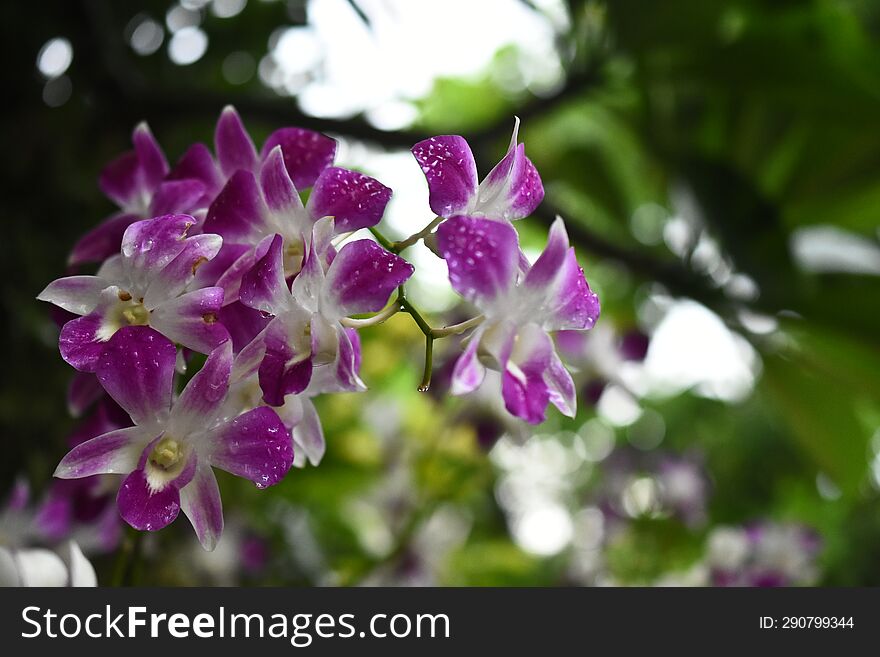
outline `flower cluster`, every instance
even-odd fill
[[[234,109],[225,108],[216,126],[214,152],[201,143],[190,147],[173,169],[145,123],[134,129],[133,150],[114,160],[100,175],[100,188],[121,209],[79,240],[68,261],[73,272],[97,262],[95,275],[70,275],[50,283],[38,297],[70,313],[58,338],[62,358],[78,371],[68,404],[79,414],[105,392],[131,419],[73,447],[56,468],[57,478],[76,479],[109,474],[124,475],[116,500],[123,519],[138,530],[158,530],[184,512],[206,550],[215,547],[224,525],[215,467],[248,479],[261,488],[280,482],[292,465],[319,464],[326,444],[312,398],[325,393],[362,390],[358,328],[378,324],[400,310],[412,315],[428,340],[472,330],[452,374],[451,394],[469,393],[482,385],[487,367],[500,373],[501,395],[508,412],[530,423],[540,423],[550,403],[569,416],[576,411],[575,387],[555,348],[555,332],[591,329],[599,314],[599,304],[576,260],[561,218],[552,225],[546,248],[533,264],[524,254],[512,222],[531,214],[544,197],[541,179],[514,132],[508,152],[481,183],[469,144],[460,136],[438,136],[416,144],[412,151],[428,182],[430,208],[437,216],[426,228],[399,242],[390,242],[376,230],[393,192],[365,174],[334,166],[336,141],[300,127],[276,130],[258,151]],[[404,295],[403,287],[415,269],[398,253],[424,238],[446,262],[452,287],[481,314],[456,326],[432,329]],[[204,366],[187,379],[197,354],[205,355]],[[360,229],[371,229],[376,239],[350,237]]]

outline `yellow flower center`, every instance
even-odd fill
[[[168,470],[174,467],[181,459],[183,452],[181,444],[176,440],[169,437],[165,437],[157,443],[150,454],[149,459],[152,464],[164,470]]]

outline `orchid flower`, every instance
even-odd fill
[[[294,278],[292,289],[288,288],[285,276],[281,235],[274,236],[266,253],[242,280],[241,301],[246,305],[274,316],[260,339],[265,351],[259,367],[259,381],[267,404],[282,405],[285,395],[304,391],[313,379],[320,382],[320,392],[364,390],[365,386],[358,376],[360,349],[353,330],[345,327],[341,320],[352,315],[379,311],[385,306],[392,291],[406,281],[414,271],[412,265],[368,239],[348,243],[335,256],[325,271],[322,253],[328,253],[329,236],[333,233],[333,219],[328,217],[317,222],[301,272]]]
[[[62,329],[59,344],[63,359],[80,371],[93,371],[106,342],[122,327],[129,325],[150,325],[181,345],[201,353],[207,353],[230,336],[227,331],[217,320],[223,301],[223,288],[213,287],[187,291],[199,267],[217,254],[223,241],[218,235],[204,234],[188,237],[187,232],[196,221],[189,215],[168,215],[163,217],[134,223],[125,231],[120,255],[107,260],[95,276],[74,276],[59,279],[49,284],[38,297],[82,317],[67,322]]]
[[[334,231],[340,234],[375,225],[380,221],[391,195],[391,190],[372,178],[356,172],[336,167],[326,167],[316,179],[307,204],[302,203],[296,182],[297,176],[291,174],[283,148],[279,144],[269,152],[259,168],[258,178],[248,170],[241,169],[234,174],[210,208],[205,223],[205,229],[220,234],[229,245],[243,244],[256,249],[248,249],[217,282],[226,290],[228,302],[236,300],[242,276],[266,253],[269,243],[275,235],[280,235],[283,243],[284,269],[288,276],[298,273],[301,267],[307,241],[317,220],[330,216],[334,217]]]
[[[54,475],[65,480],[106,473],[127,475],[116,498],[121,516],[136,529],[153,531],[169,525],[182,510],[190,520],[203,547],[211,551],[222,533],[223,519],[219,489],[212,466],[251,480],[261,489],[276,483],[289,471],[293,458],[293,448],[289,433],[273,409],[260,407],[230,418],[224,412],[233,360],[231,344],[228,340],[212,351],[202,369],[192,378],[176,401],[172,401],[176,349],[171,342],[151,327],[133,326],[120,329],[110,340],[98,363],[97,375],[110,396],[130,415],[135,426],[106,433],[75,447],[62,460]]]
[[[305,389],[296,394],[287,394],[280,405],[273,407],[279,417],[290,432],[294,446],[294,467],[303,468],[307,462],[314,466],[318,465],[322,459],[326,450],[326,444],[320,420],[312,398],[321,393],[318,377],[314,377]],[[227,417],[234,417],[246,411],[266,404],[260,387],[258,369],[260,363],[259,359],[244,367],[241,361],[249,358],[245,351],[235,361],[225,413]],[[359,345],[356,332],[349,329],[349,336],[353,341],[355,352],[359,354]],[[356,365],[355,374],[359,369],[359,361]]]
[[[511,224],[481,218],[456,216],[443,223],[438,230],[438,245],[447,263],[452,287],[481,311],[486,318],[471,336],[453,371],[452,394],[458,395],[473,391],[481,384],[485,375],[484,362],[502,374],[502,395],[508,412],[533,424],[543,422],[548,403],[552,403],[564,414],[573,416],[577,407],[574,382],[555,351],[549,332],[560,330],[583,330],[593,327],[600,310],[598,298],[591,290],[570,246],[563,222],[559,217],[552,226],[546,248],[534,264],[521,277],[518,269],[519,251],[517,235]]]
[[[512,221],[530,215],[543,199],[544,191],[540,176],[531,161],[526,157],[523,144],[516,144],[520,122],[517,117],[507,153],[482,182],[477,183],[477,168],[473,154],[466,140],[458,135],[437,136],[419,142],[411,149],[428,182],[430,207],[438,217],[449,218],[455,215],[480,216],[495,220]]]
[[[78,241],[69,257],[68,265],[75,266],[91,262],[101,262],[118,251],[124,231],[135,221],[167,214],[190,213],[207,206],[205,202],[206,183],[194,176],[189,177],[180,172],[175,179],[168,179],[169,167],[165,156],[146,123],[141,123],[135,129],[132,136],[134,150],[124,153],[107,165],[100,175],[99,186],[106,196],[119,206],[120,212],[113,215],[87,233]]]

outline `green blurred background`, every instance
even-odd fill
[[[484,175],[505,150],[515,114],[523,120],[520,137],[545,182],[546,198],[536,215],[518,224],[525,247],[537,252],[556,213],[563,215],[589,281],[602,300],[603,315],[587,343],[567,350],[582,392],[576,419],[553,413],[534,431],[505,419],[491,394],[456,400],[443,394],[443,365],[456,354],[456,344],[439,344],[433,392],[420,394],[422,335],[404,316],[363,332],[365,394],[318,399],[329,449],[322,465],[295,471],[267,492],[230,477],[220,479],[229,528],[216,554],[204,556],[184,519],[146,541],[136,583],[557,585],[711,583],[880,585],[880,29],[880,4],[870,0],[609,2],[498,0],[475,2],[352,0],[91,2],[18,2],[3,21],[2,220],[3,311],[0,490],[23,476],[40,499],[74,425],[63,400],[72,372],[57,354],[57,327],[35,294],[65,271],[65,257],[77,237],[113,210],[95,184],[101,166],[126,148],[133,125],[146,119],[173,163],[193,140],[212,144],[213,125],[223,105],[235,104],[257,143],[277,127],[299,124],[340,138],[339,162],[372,174],[396,190],[383,229],[394,238],[415,232],[430,220],[426,187],[407,148],[428,135],[455,132],[468,138]],[[407,254],[420,269],[411,294],[439,324],[468,312],[454,306],[441,262],[421,248]],[[116,554],[97,555],[99,581],[108,582]],[[258,553],[253,568],[241,568],[246,550]]]

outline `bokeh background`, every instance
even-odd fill
[[[0,496],[31,488],[0,511],[0,544],[45,545],[75,537],[93,560],[101,583],[345,585],[364,584],[518,585],[714,584],[879,585],[880,578],[880,4],[869,0],[603,2],[596,0],[195,0],[132,2],[20,2],[4,11],[0,194],[3,331]],[[74,239],[113,210],[95,184],[101,166],[128,146],[134,124],[146,119],[173,162],[193,140],[211,143],[214,121],[227,103],[235,104],[257,143],[278,126],[295,125],[321,130],[340,140],[339,163],[378,177],[396,192],[381,228],[392,238],[414,233],[431,219],[424,180],[407,148],[425,136],[453,132],[469,139],[483,175],[503,155],[516,114],[522,119],[521,138],[544,180],[547,198],[534,216],[518,224],[527,252],[538,253],[554,215],[563,214],[589,281],[602,300],[603,316],[586,340],[564,335],[558,341],[582,391],[576,419],[552,413],[545,424],[531,429],[506,417],[495,394],[457,400],[445,395],[444,374],[459,348],[452,338],[437,342],[435,381],[429,393],[416,392],[422,365],[422,336],[406,316],[363,331],[365,394],[318,399],[329,448],[322,465],[292,472],[279,486],[262,492],[233,477],[220,478],[228,529],[215,553],[203,554],[185,519],[144,540],[136,567],[118,566],[134,542],[112,517],[99,542],[87,512],[63,533],[49,537],[34,528],[46,504],[59,502],[50,477],[80,419],[69,418],[64,397],[73,372],[57,354],[57,325],[35,294],[63,272]],[[448,287],[444,264],[422,246],[404,253],[418,268],[408,295],[439,324],[468,316]]]

